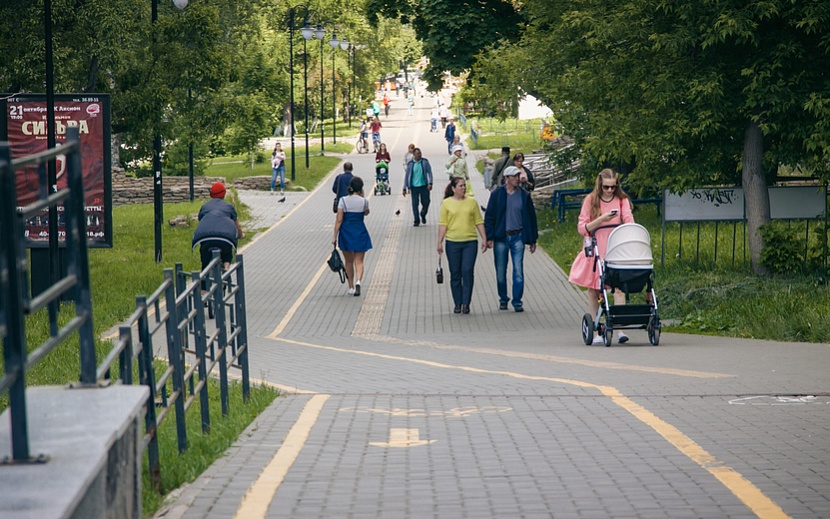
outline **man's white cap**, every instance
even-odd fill
[[[454,145],[451,150],[452,152],[453,153],[454,153],[458,151],[463,151],[463,146],[459,145]]]
[[[517,167],[513,166],[508,166],[503,172],[503,176],[506,176],[504,177],[519,175],[520,171]]]

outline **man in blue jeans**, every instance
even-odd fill
[[[485,233],[488,239],[488,247],[493,248],[500,307],[501,310],[506,310],[508,306],[506,271],[509,253],[513,265],[512,288],[512,304],[516,312],[524,312],[522,300],[524,286],[523,259],[525,245],[529,245],[531,254],[535,252],[538,235],[538,230],[535,209],[529,193],[519,187],[519,169],[514,166],[508,166],[503,173],[505,185],[498,187],[491,193],[484,219]]]
[[[413,149],[413,157],[406,167],[403,189],[403,196],[407,196],[407,190],[411,193],[412,207],[414,219],[414,226],[418,227],[421,223],[426,224],[426,218],[430,203],[430,192],[433,186],[433,175],[429,161],[423,157],[420,148]]]

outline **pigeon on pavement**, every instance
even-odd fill
[[[400,210],[396,210],[395,215],[399,215],[400,214]]]
[[[283,197],[276,202],[281,203],[285,202],[286,198],[284,195]]]

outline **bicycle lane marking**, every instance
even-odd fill
[[[286,436],[281,446],[271,460],[248,490],[233,519],[256,519],[265,518],[270,504],[289,470],[298,457],[308,438],[312,428],[317,421],[324,405],[330,395],[315,395],[307,402],[298,418]]]
[[[274,339],[289,344],[329,351],[412,363],[441,369],[458,370],[473,373],[505,376],[523,380],[552,382],[597,390],[635,418],[655,431],[677,450],[717,479],[722,484],[758,517],[762,519],[781,519],[790,517],[783,509],[740,473],[723,463],[678,429],[621,393],[616,388],[577,380],[524,374],[515,372],[491,370],[467,366],[448,364],[432,361],[379,353],[321,345],[283,338]]]

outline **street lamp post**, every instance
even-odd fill
[[[320,121],[321,149],[321,155],[324,155],[324,86],[323,63],[323,54],[324,44],[323,39],[325,36],[325,30],[323,27],[322,23],[318,22],[316,29],[314,32],[314,37],[320,41]]]
[[[306,17],[304,25],[301,31],[304,41],[303,40],[304,76],[304,109],[305,143],[305,159],[306,169],[310,168],[309,155],[309,140],[308,117],[308,98],[307,63],[307,41],[313,37],[314,30],[311,26],[308,19],[308,10],[306,10]]]
[[[157,113],[154,125],[153,154],[153,162],[154,180],[153,184],[154,204],[154,234],[155,250],[154,255],[156,263],[162,262],[162,231],[163,209],[162,170],[161,153],[162,155],[162,139],[159,128],[160,114]],[[151,9],[151,24],[153,28],[152,34],[154,47],[156,42],[155,26],[158,16],[158,0],[152,0]],[[180,9],[185,8],[189,0],[173,0],[174,5]]]
[[[337,107],[336,94],[336,73],[335,60],[336,50],[338,46],[344,51],[349,48],[349,43],[345,38],[341,41],[337,39],[336,32],[333,32],[333,36],[329,42],[333,50],[332,55],[332,100],[333,112],[332,110],[333,118],[333,143],[336,144]]]
[[[289,64],[290,86],[290,122],[289,126],[291,134],[291,178],[292,182],[296,180],[295,155],[295,114],[294,91],[294,75],[293,60],[294,54],[293,50],[294,32],[296,28],[295,23],[297,9],[304,9],[304,25],[308,25],[308,8],[304,5],[300,4],[290,8],[288,12],[289,18],[288,24],[289,30]]]

